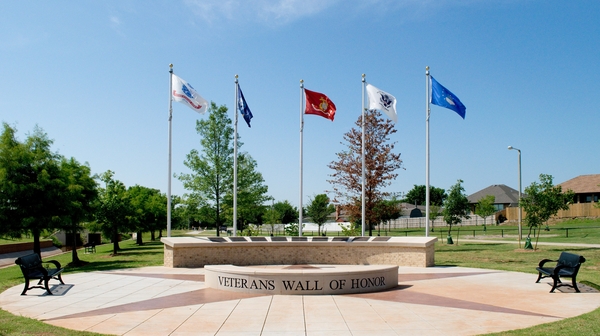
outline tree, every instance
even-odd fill
[[[298,209],[290,204],[286,199],[284,202],[276,202],[273,207],[281,216],[280,222],[283,224],[287,224],[292,223],[298,221],[299,215]]]
[[[528,238],[529,239],[533,227],[538,227],[545,222],[551,217],[557,214],[559,210],[567,210],[569,207],[569,202],[573,200],[574,194],[572,191],[562,192],[562,186],[553,186],[553,176],[545,174],[540,174],[539,178],[540,182],[534,182],[529,186],[525,188],[526,197],[522,197],[521,205],[526,214],[525,221],[529,227]]]
[[[34,239],[34,252],[41,255],[40,242],[40,236],[43,230],[60,227],[62,223],[61,211],[64,201],[65,183],[61,169],[60,162],[61,156],[51,150],[52,141],[42,129],[36,126],[33,133],[29,134],[24,142],[19,142],[16,137],[16,129],[3,122],[3,130],[0,140],[0,220],[2,220],[2,231],[14,235],[25,232],[31,232]]]
[[[471,217],[468,216],[469,206],[469,202],[462,186],[463,181],[459,179],[456,184],[452,186],[444,203],[443,216],[444,220],[448,225],[448,243],[452,245],[451,232],[452,225],[454,225],[462,222],[463,217],[467,219]]]
[[[272,198],[267,195],[268,187],[264,183],[264,179],[261,173],[257,171],[257,162],[247,153],[242,153],[238,156],[237,203],[237,228],[242,231],[246,225],[250,223],[262,223],[262,218],[267,208],[263,204]],[[233,190],[231,189],[224,199],[228,207],[227,216],[228,221],[233,222]]]
[[[433,233],[434,229],[434,223],[437,217],[440,217],[438,216],[442,215],[442,210],[441,206],[437,205],[430,205],[430,211],[429,216],[431,223],[431,229],[430,229]]]
[[[392,219],[396,219],[402,215],[402,211],[400,207],[399,208],[400,201],[394,197],[390,199],[382,199],[375,205],[374,210],[376,216],[379,220],[378,224],[379,230],[379,234],[380,232],[381,224],[388,221]]]
[[[390,193],[383,191],[398,175],[395,171],[401,167],[402,161],[399,154],[393,153],[396,142],[390,142],[390,136],[396,132],[393,121],[381,118],[381,113],[375,110],[365,111],[365,169],[366,173],[365,184],[365,221],[369,229],[369,235],[372,235],[372,226],[380,221],[374,209],[376,204]],[[352,129],[343,136],[347,150],[337,153],[337,159],[327,166],[335,171],[328,182],[332,184],[335,197],[334,202],[344,204],[343,206],[348,212],[351,218],[361,218],[362,210],[362,154],[362,117],[359,117]]]
[[[313,198],[309,200],[309,204],[307,206],[306,213],[308,217],[311,217],[313,222],[318,225],[318,235],[321,236],[321,226],[326,222],[327,218],[331,213],[335,211],[334,205],[330,203],[329,197],[325,194],[318,194]]]
[[[114,172],[108,170],[99,177],[105,183],[105,187],[100,189],[98,208],[96,212],[96,220],[100,226],[100,229],[105,237],[110,237],[113,243],[113,255],[117,255],[119,249],[119,238],[121,233],[129,232],[130,229],[131,217],[135,215],[132,209],[131,202],[125,186],[121,181],[113,179]]]
[[[426,201],[426,185],[414,185],[413,189],[408,192],[402,202],[413,204],[420,205],[425,205]],[[430,186],[430,205],[436,205],[441,206],[447,196],[444,189],[433,187],[435,186]]]
[[[217,237],[219,233],[219,228],[224,222],[223,211],[224,198],[227,193],[231,193],[233,176],[233,130],[230,119],[227,115],[227,107],[223,105],[218,107],[215,103],[211,102],[207,119],[197,121],[196,130],[200,137],[201,152],[193,148],[186,157],[184,164],[194,172],[190,174],[181,174],[177,177],[182,181],[185,188],[191,191],[192,197],[194,197],[207,207],[207,213],[210,217],[210,221],[217,226]]]
[[[66,189],[63,195],[65,198],[63,205],[63,213],[64,223],[63,227],[67,233],[69,232],[73,235],[72,245],[72,266],[82,265],[77,253],[77,235],[84,229],[83,223],[93,220],[98,198],[98,186],[94,177],[91,176],[91,170],[88,164],[80,164],[75,158],[65,159],[63,158],[61,162],[61,168]]]
[[[154,231],[162,229],[166,222],[166,197],[159,190],[136,185],[127,189],[128,197],[130,200],[132,208],[132,215],[130,219],[133,228],[137,233],[136,242],[139,246],[143,244],[142,236],[143,232],[151,232],[154,240]]]
[[[484,225],[484,231],[486,227],[486,217],[490,216],[496,212],[496,208],[494,207],[495,197],[496,196],[490,195],[486,195],[486,196],[479,200],[476,206],[475,213],[481,217],[483,218],[484,222],[483,227]]]

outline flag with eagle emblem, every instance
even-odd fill
[[[305,114],[311,114],[318,115],[331,120],[333,122],[336,110],[335,104],[324,94],[317,92],[304,89],[306,105],[305,110]]]

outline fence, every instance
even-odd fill
[[[415,218],[400,218],[393,220],[388,221],[388,223],[381,224],[381,229],[386,229],[390,230],[392,229],[425,228],[425,217],[419,217]],[[475,226],[484,224],[484,218],[476,215],[471,215],[469,219],[463,218],[461,223],[457,226]],[[439,217],[434,220],[430,220],[429,227],[443,227],[447,226],[446,222],[440,217]],[[492,215],[485,218],[485,225],[495,224],[495,220],[493,215]],[[374,227],[379,228],[378,225]]]
[[[569,210],[560,210],[554,218],[565,218],[588,217],[600,217],[600,209],[595,206],[599,203],[575,203],[569,205]],[[518,207],[509,207],[503,210],[508,221],[514,221],[518,220]],[[523,211],[522,214],[522,218],[525,218],[527,212]]]

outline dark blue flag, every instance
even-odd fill
[[[242,115],[248,126],[251,127],[250,122],[253,117],[253,116],[246,102],[243,94],[239,85],[238,86],[238,109],[239,111]]]
[[[466,114],[466,107],[462,103],[455,95],[440,84],[431,76],[431,90],[432,88],[431,103],[433,104],[453,110],[457,113],[464,119]]]

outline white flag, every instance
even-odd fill
[[[397,122],[396,103],[396,98],[390,94],[377,88],[370,84],[366,84],[366,88],[369,100],[369,109],[375,109],[379,110],[383,112],[395,123]]]
[[[172,96],[175,101],[183,103],[195,111],[199,113],[204,114],[208,106],[208,102],[198,94],[194,88],[188,83],[184,80],[177,76],[172,73]]]

